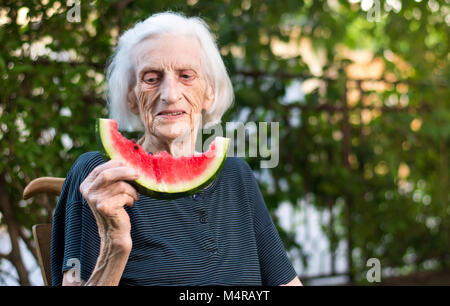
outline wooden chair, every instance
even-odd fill
[[[35,243],[38,258],[38,262],[40,267],[44,283],[47,286],[51,286],[52,282],[51,280],[50,257],[52,224],[37,224],[32,227],[33,236]],[[42,177],[34,180],[29,183],[24,190],[23,195],[23,199],[28,199],[38,194],[45,193],[53,194],[58,196],[60,194],[65,178],[46,177]]]

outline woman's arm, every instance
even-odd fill
[[[110,239],[102,239],[101,244],[100,253],[96,263],[95,267],[91,276],[87,282],[82,280],[74,280],[70,270],[64,273],[62,285],[65,286],[114,286],[118,285],[129,256],[131,249],[131,244],[127,243],[119,243]]]
[[[124,205],[132,206],[134,201],[138,199],[138,195],[135,189],[124,181],[137,179],[136,170],[126,167],[120,162],[112,160],[97,167],[90,173],[80,186],[80,191],[90,208],[96,220],[98,228],[100,240],[100,252],[94,269],[90,277],[86,282],[79,280],[74,281],[70,274],[65,271],[62,285],[111,286],[118,285],[126,265],[132,246],[131,233],[131,226],[128,214],[124,208]]]
[[[293,280],[288,283],[284,285],[281,286],[303,286],[303,285],[298,277],[295,277]]]

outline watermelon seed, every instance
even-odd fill
[[[137,145],[135,145],[134,148],[136,150],[138,150],[139,149]]]

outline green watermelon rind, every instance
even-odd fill
[[[196,187],[185,191],[179,192],[162,192],[153,190],[143,185],[136,181],[128,181],[139,193],[153,198],[167,200],[180,198],[190,196],[199,192],[212,183],[217,178],[226,162],[227,152],[229,144],[229,138],[225,146],[222,160],[216,171],[204,182]],[[104,145],[101,137],[100,124],[100,118],[97,118],[95,126],[96,138],[99,150],[103,158],[107,161],[112,160],[106,149]]]

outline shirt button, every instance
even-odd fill
[[[211,250],[210,254],[211,252],[211,255],[217,255],[218,253],[218,249],[216,248],[212,250]]]
[[[200,199],[200,195],[199,194],[196,194],[192,195],[193,200],[195,200],[196,201]]]
[[[200,223],[205,224],[207,223],[207,216],[206,215],[202,215],[199,220],[200,220]]]

